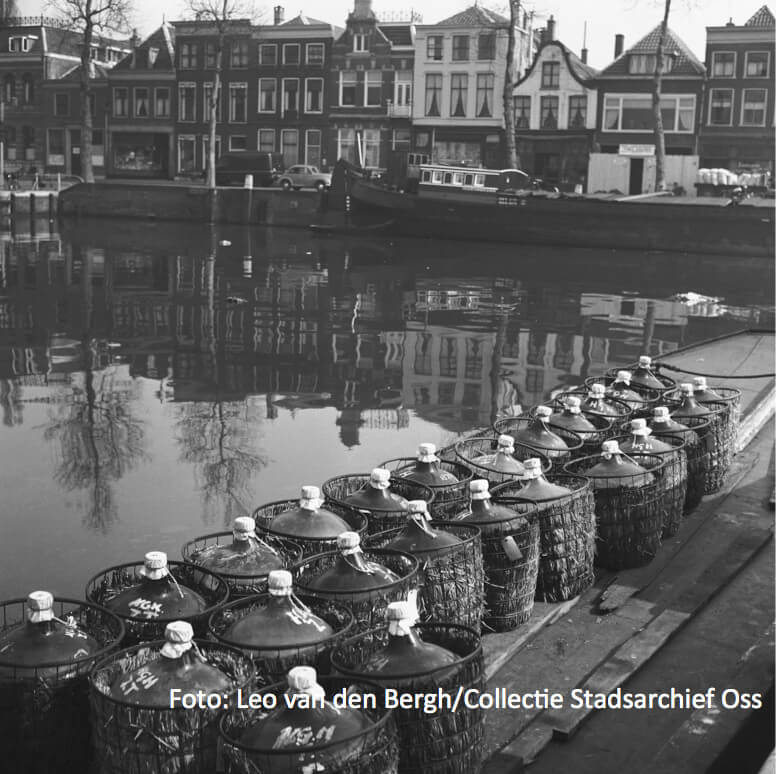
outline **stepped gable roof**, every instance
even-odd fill
[[[487,8],[474,4],[474,5],[434,25],[435,26],[468,27],[503,27],[509,25],[509,19]]]
[[[413,46],[412,25],[409,21],[404,23],[380,23],[379,27],[387,39],[395,46]]]
[[[560,48],[566,61],[570,71],[576,80],[583,85],[587,82],[596,77],[598,73],[596,69],[586,64],[571,50],[561,42],[555,40],[544,43],[537,51],[532,63],[527,69],[524,76],[517,81],[515,85],[521,84],[531,75],[534,70],[543,50],[548,46],[552,45]]]
[[[174,60],[173,31],[168,24],[164,23],[139,44],[135,51],[135,64],[133,68],[133,52],[131,52],[118,62],[113,69],[117,71],[124,71],[133,69],[138,70],[169,71],[174,69]],[[155,48],[157,52],[154,61],[150,61],[150,50]]]
[[[669,26],[663,49],[664,53],[670,53],[677,52],[670,75],[705,75],[705,67],[681,38]],[[625,52],[601,72],[599,77],[604,78],[616,76],[630,75],[628,58],[632,54],[655,54],[660,38],[662,24],[658,24],[652,31]],[[642,77],[652,77],[648,74]]]
[[[743,26],[756,27],[775,28],[775,17],[767,5],[763,5]]]

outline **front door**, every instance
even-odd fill
[[[82,173],[81,148],[80,138],[81,134],[80,130],[76,129],[70,129],[70,174],[80,176]]]
[[[632,195],[641,194],[643,189],[644,158],[630,158],[629,194]]]

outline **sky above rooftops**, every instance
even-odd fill
[[[556,37],[576,53],[580,53],[583,42],[585,21],[587,28],[588,63],[599,69],[605,68],[613,59],[615,33],[625,35],[625,48],[629,48],[662,20],[663,0],[602,0],[588,4],[580,0],[537,0],[527,4],[527,9],[535,11],[534,27],[544,26],[551,14],[556,19]],[[724,26],[732,16],[735,24],[742,25],[764,4],[776,15],[776,0],[764,3],[760,0],[672,0],[669,24],[685,41],[699,59],[704,61],[706,26]],[[408,18],[410,8],[423,16],[423,24],[433,24],[464,10],[472,3],[455,0],[373,0],[373,10],[380,16],[396,14],[398,18]],[[286,19],[290,19],[300,13],[343,27],[347,15],[353,8],[353,2],[325,2],[321,0],[293,0],[294,5],[277,0],[266,3],[258,3],[257,7],[265,10],[264,21],[271,22],[273,5],[283,5]],[[164,16],[169,21],[181,18],[186,5],[179,0],[134,0],[136,12],[135,18],[139,33],[144,37],[160,24]],[[18,0],[22,14],[39,14],[44,6],[44,0]],[[480,2],[480,4],[504,15],[508,14],[508,2]]]

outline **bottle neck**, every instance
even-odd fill
[[[372,575],[372,571],[360,547],[353,549],[342,550],[338,558],[338,562],[342,569],[348,572],[361,572]]]
[[[388,649],[398,649],[412,647],[417,647],[422,645],[422,641],[417,632],[410,623],[403,621],[391,621],[389,627]]]

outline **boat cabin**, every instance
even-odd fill
[[[528,174],[520,170],[513,169],[497,170],[429,164],[419,164],[418,192],[439,195],[445,192],[480,192],[493,193],[503,191],[513,191],[531,188],[532,182]]]

